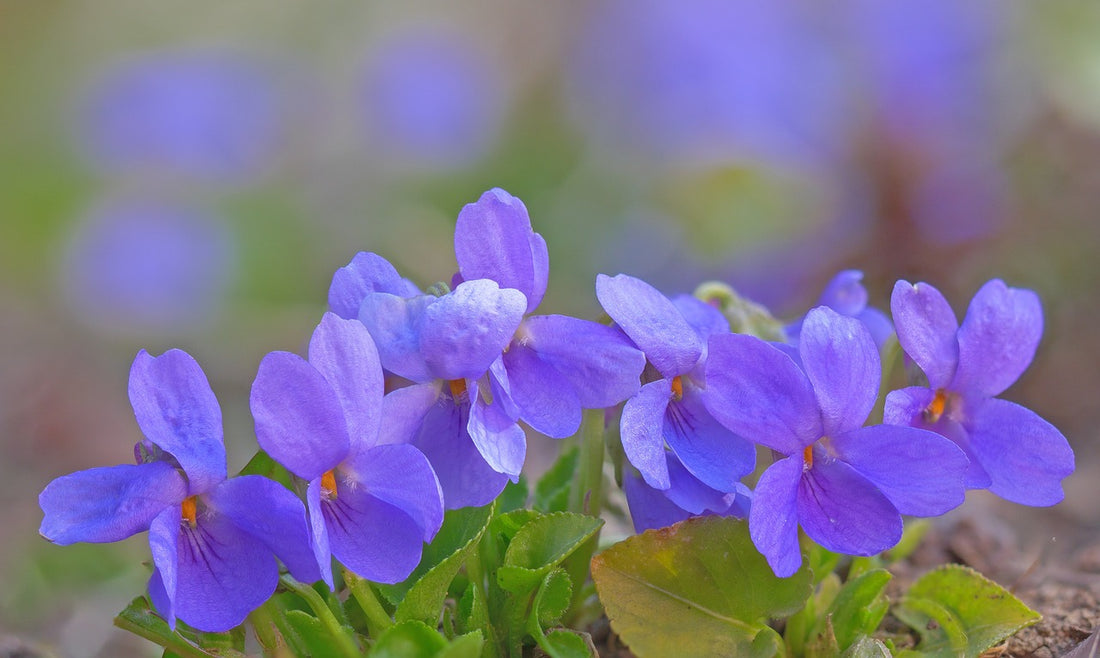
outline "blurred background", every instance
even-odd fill
[[[660,1],[399,3],[146,3],[106,0],[95,3],[0,3],[0,656],[19,643],[37,643],[59,655],[151,655],[150,645],[125,638],[109,621],[145,585],[148,555],[144,534],[117,545],[52,546],[38,536],[37,494],[50,479],[71,471],[126,462],[140,436],[125,392],[130,363],[138,349],[185,348],[201,362],[223,407],[231,473],[256,450],[246,399],[257,365],[268,350],[301,350],[324,309],[331,274],[360,250],[378,251],[421,286],[451,278],[453,222],[461,206],[496,185],[523,199],[551,251],[550,287],[540,310],[597,318],[594,275],[631,272],[669,293],[691,291],[703,279],[721,278],[786,318],[805,312],[838,269],[861,268],[874,305],[885,309],[895,279],[926,280],[944,291],[961,316],[971,295],[990,277],[1037,290],[1045,302],[1046,332],[1035,364],[1005,396],[1031,407],[1062,429],[1078,452],[1079,472],[1066,481],[1067,501],[1053,510],[1004,512],[1021,524],[1041,520],[1078,546],[1097,539],[1100,305],[1100,4],[1063,0],[1021,4],[1010,0]]]

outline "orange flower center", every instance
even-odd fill
[[[812,468],[814,459],[813,454],[813,446],[811,445],[805,447],[803,453],[804,463],[806,469]]]
[[[330,500],[337,497],[337,486],[334,471],[330,470],[324,473],[321,477],[321,493],[323,497]]]
[[[671,382],[671,389],[674,401],[678,401],[682,399],[683,395],[683,386],[681,376],[675,376]]]
[[[186,520],[191,528],[195,528],[197,524],[197,505],[196,496],[191,496],[182,501],[181,510],[182,518]]]
[[[456,379],[452,380],[449,380],[448,384],[453,398],[458,399],[467,392],[467,387],[465,379]]]
[[[925,415],[928,422],[933,423],[938,422],[945,410],[947,405],[947,393],[942,389],[937,389],[933,399],[925,410]]]

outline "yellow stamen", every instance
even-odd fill
[[[335,476],[333,469],[324,473],[321,478],[321,492],[324,497],[330,500],[337,497],[337,488]]]
[[[804,447],[803,457],[806,468],[812,468],[814,459],[813,456],[813,449],[812,445]]]
[[[467,391],[467,388],[465,379],[455,379],[448,382],[451,393],[453,398],[457,399],[464,395]]]
[[[195,528],[197,524],[197,505],[195,495],[187,498],[182,502],[181,509],[182,516],[188,523],[191,528]]]
[[[678,401],[682,399],[683,395],[683,386],[681,376],[675,376],[671,382],[671,389],[674,401]]]

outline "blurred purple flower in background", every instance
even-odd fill
[[[362,98],[364,118],[371,145],[388,158],[407,165],[431,168],[451,168],[470,164],[487,153],[495,139],[504,110],[504,93],[499,72],[466,34],[423,28],[387,38],[372,52],[363,77]]]
[[[81,118],[82,138],[94,163],[112,173],[140,173],[147,169],[208,179],[235,178],[253,175],[268,166],[279,145],[284,118],[282,102],[273,80],[262,66],[236,53],[195,51],[191,52],[150,54],[107,71],[91,91]]]
[[[765,3],[746,1],[709,0],[699,3],[612,0],[598,4],[583,26],[570,72],[573,96],[577,97],[576,115],[598,139],[629,151],[637,147],[682,161],[709,163],[761,158],[795,163],[818,158],[833,151],[842,137],[843,102],[836,87],[826,84],[835,77],[836,58],[826,49],[809,4],[798,2]]]
[[[232,279],[234,250],[231,237],[224,223],[191,209],[158,202],[140,201],[117,201],[106,204],[90,214],[76,230],[66,252],[62,272],[62,285],[69,304],[81,317],[93,325],[107,328],[134,327],[165,333],[178,333],[195,327],[212,318],[219,309]]]
[[[880,351],[893,332],[893,326],[889,318],[881,311],[867,305],[868,293],[862,283],[863,273],[857,270],[845,270],[838,273],[827,285],[815,306],[827,306],[842,315],[857,319],[866,326]],[[786,332],[791,343],[797,345],[804,317],[786,326]]]

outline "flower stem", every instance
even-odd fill
[[[280,579],[281,584],[301,597],[306,600],[329,635],[338,643],[342,655],[347,658],[358,657],[362,655],[348,629],[342,626],[319,593],[310,586],[298,581],[288,574],[283,574]]]
[[[248,620],[253,629],[265,655],[280,657],[292,656],[293,652],[287,645],[288,630],[278,623],[282,618],[281,610],[276,606],[274,596],[248,615]]]
[[[360,577],[349,570],[345,570],[344,575],[345,582],[348,586],[352,595],[365,614],[369,634],[372,638],[376,638],[394,623],[378,599],[368,581]]]
[[[581,427],[578,434],[580,452],[575,485],[570,493],[569,510],[598,517],[602,509],[602,494],[604,450],[604,411],[600,409],[584,410]]]

